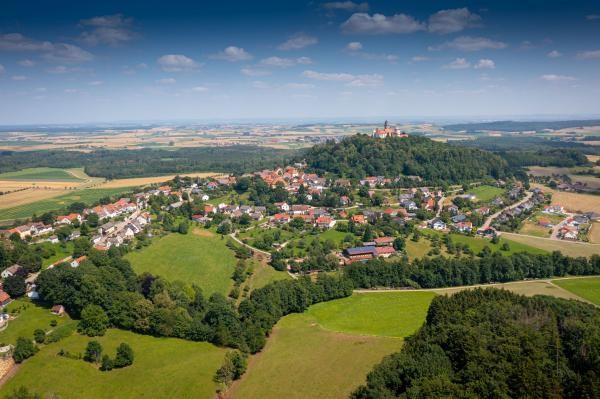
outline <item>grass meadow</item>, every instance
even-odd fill
[[[42,167],[38,168],[29,168],[18,171],[10,172],[0,173],[0,180],[29,181],[60,181],[77,182],[82,180],[68,170],[55,168]]]
[[[553,283],[564,289],[569,291],[595,304],[600,306],[600,277],[591,277],[587,278],[583,278],[561,279],[553,280]]]
[[[471,189],[467,192],[474,194],[479,202],[488,202],[501,195],[506,191],[497,187],[487,185],[483,185]]]

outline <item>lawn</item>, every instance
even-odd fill
[[[500,240],[498,244],[493,244],[488,238],[474,237],[457,234],[451,234],[453,242],[458,243],[468,244],[471,249],[477,254],[487,245],[493,252],[499,251],[503,244],[506,243],[509,245],[509,251],[501,251],[508,255],[520,252],[526,252],[534,254],[546,254],[548,251],[538,248],[503,237],[500,237]]]
[[[67,257],[72,255],[73,251],[73,242],[69,241],[64,244],[53,244],[49,242],[45,242],[35,245],[41,247],[50,249],[54,249],[55,253],[47,258],[42,258],[42,268],[45,268],[54,263]]]
[[[467,192],[474,194],[479,202],[488,202],[499,196],[502,196],[504,193],[506,191],[500,188],[487,185],[483,185],[471,189]]]
[[[553,280],[553,283],[597,305],[600,305],[600,277],[592,277],[588,278],[561,279]]]
[[[148,272],[165,277],[169,280],[181,280],[199,285],[207,296],[215,292],[227,294],[232,284],[231,276],[236,262],[233,252],[226,245],[226,240],[207,230],[196,229],[185,235],[174,233],[157,239],[149,246],[138,251],[131,252],[125,256],[129,260],[137,273]]]
[[[513,242],[523,245],[527,247],[549,252],[556,251],[560,251],[565,255],[577,257],[580,256],[586,256],[588,257],[600,253],[600,244],[592,244],[549,239],[526,235],[505,232],[502,233],[503,237],[508,239]]]
[[[120,194],[131,192],[131,188],[116,188],[112,189],[86,189],[67,191],[67,194],[30,203],[14,207],[6,208],[0,210],[0,220],[8,220],[31,217],[34,213],[38,215],[51,211],[55,211],[62,209],[75,202],[82,202],[88,205],[91,205],[103,197],[112,196],[116,196]]]
[[[530,235],[538,237],[546,237],[546,238],[551,236],[551,228],[541,226],[535,222],[531,221],[525,221],[518,233]]]
[[[313,316],[322,327],[328,330],[358,334],[397,337],[405,337],[415,332],[421,325],[424,320],[428,307],[435,294],[430,292],[377,292],[375,293],[356,293],[350,297],[328,302],[316,304],[309,309],[308,315]]]
[[[78,398],[174,398],[213,398],[216,387],[212,380],[213,375],[221,364],[226,350],[207,343],[186,341],[172,338],[157,338],[111,328],[104,337],[95,337],[103,346],[104,352],[114,356],[116,348],[122,341],[129,344],[135,353],[134,364],[130,367],[103,372],[85,361],[58,356],[57,352],[62,349],[76,355],[83,352],[90,338],[74,334],[58,342],[45,347],[33,357],[24,362],[18,372],[0,391],[2,397],[19,387],[24,386],[46,398],[59,397],[63,399]]]
[[[82,180],[67,170],[54,168],[41,167],[39,168],[29,168],[13,172],[0,173],[0,180],[29,181],[58,181],[77,182]]]
[[[24,337],[33,338],[33,331],[36,329],[42,329],[46,331],[56,328],[50,326],[50,321],[55,320],[58,322],[57,327],[73,322],[67,315],[60,317],[51,314],[50,309],[25,299],[18,299],[11,302],[5,309],[6,312],[15,315],[15,319],[9,321],[6,329],[0,332],[0,343],[7,344],[15,344],[18,337]]]
[[[250,267],[253,273],[246,281],[241,287],[250,286],[250,291],[263,287],[268,284],[275,281],[287,279],[291,278],[287,272],[282,271],[278,271],[269,265],[255,260],[250,260]]]

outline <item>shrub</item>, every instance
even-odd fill
[[[46,335],[44,331],[45,330],[37,329],[33,332],[35,342],[39,344],[43,343],[45,340]]]
[[[88,342],[83,359],[89,362],[96,363],[100,361],[102,357],[102,353],[103,349],[101,344],[97,341],[93,340]]]
[[[21,363],[26,359],[34,355],[38,350],[38,349],[30,339],[22,337],[19,337],[16,342],[16,344],[13,353],[13,358],[16,363]]]
[[[134,359],[134,353],[132,349],[129,345],[125,343],[121,343],[117,349],[116,358],[114,359],[113,366],[115,368],[119,368],[126,367],[132,364]]]
[[[101,371],[109,371],[113,369],[114,365],[113,366],[113,361],[108,355],[104,355],[102,358],[102,360],[100,368]]]

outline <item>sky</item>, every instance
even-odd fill
[[[600,1],[480,1],[410,0],[354,2],[282,1],[127,1],[3,0],[0,16],[0,125],[175,120],[250,120],[339,118],[343,119],[388,117],[402,120],[449,118],[493,119],[507,116],[554,118],[599,116],[600,112]]]

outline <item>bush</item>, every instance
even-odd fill
[[[22,297],[26,292],[26,286],[25,281],[23,277],[19,275],[14,275],[8,277],[4,279],[3,290],[9,294],[13,298]]]
[[[40,329],[36,329],[33,334],[35,342],[39,344],[43,343],[45,340],[46,336],[45,331]]]
[[[24,386],[20,386],[19,388],[13,391],[4,398],[9,399],[39,399],[43,398],[38,394],[34,393],[32,393]]]
[[[17,340],[13,353],[13,358],[16,363],[21,363],[26,359],[34,355],[38,350],[38,349],[34,344],[32,340],[20,336]]]
[[[101,371],[108,371],[112,370],[114,366],[113,363],[112,359],[107,355],[102,356],[102,360],[100,368]]]
[[[239,379],[243,375],[246,370],[247,364],[247,355],[242,353],[239,351],[231,351],[226,354],[223,364],[217,371],[213,379],[216,382],[228,386],[235,380]]]
[[[81,312],[81,319],[79,323],[78,329],[80,333],[90,336],[101,336],[105,333],[109,323],[108,317],[103,309],[97,305],[86,305]]]
[[[129,345],[125,343],[121,343],[117,349],[116,357],[113,363],[113,368],[120,368],[129,366],[133,363],[134,357],[134,353],[132,349]]]
[[[100,361],[102,357],[102,353],[103,349],[101,344],[97,341],[93,340],[88,342],[83,359],[89,362],[96,363]]]

